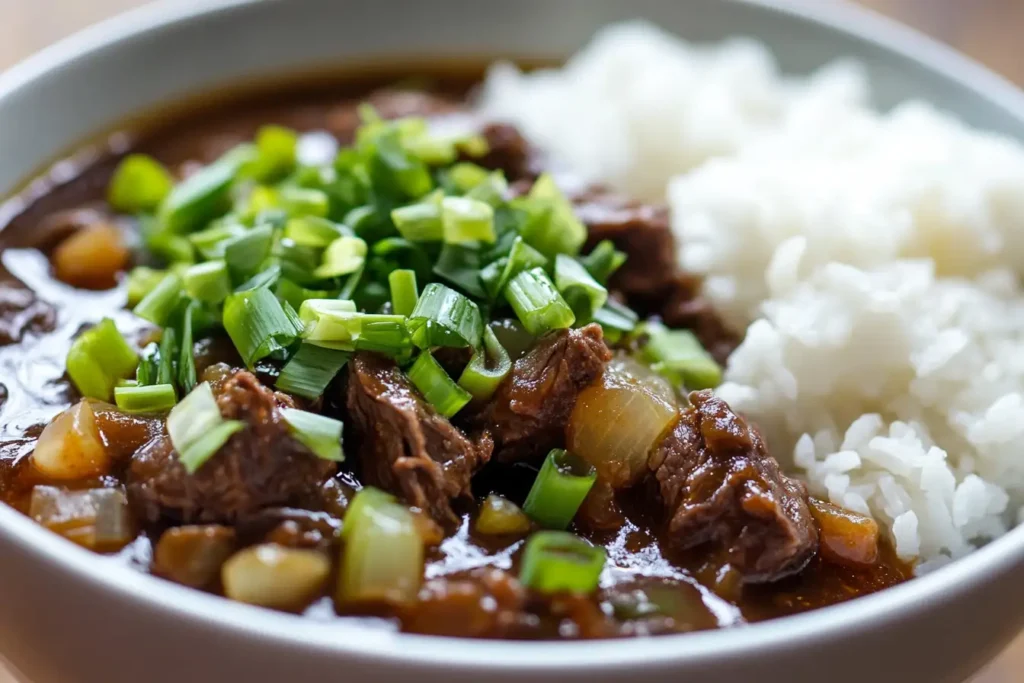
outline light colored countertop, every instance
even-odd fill
[[[1024,84],[1024,62],[1020,48],[1021,33],[1024,28],[1024,0],[856,0],[861,3],[908,23],[951,44],[1019,83]],[[145,0],[0,0],[0,70],[30,53],[88,24],[141,4]],[[1024,637],[1022,637],[972,683],[1024,683]],[[14,683],[13,679],[0,667],[0,683]]]

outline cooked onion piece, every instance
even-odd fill
[[[493,494],[487,497],[481,507],[479,515],[476,521],[475,529],[479,534],[492,535],[521,536],[529,532],[531,525],[530,520],[519,506],[503,497]]]
[[[597,470],[599,477],[614,488],[622,488],[636,483],[646,469],[648,452],[674,420],[678,412],[673,404],[653,389],[651,385],[625,371],[622,366],[613,365],[606,370],[600,381],[581,392],[572,413],[567,430],[567,444],[570,451],[592,464]]]
[[[121,489],[90,489],[69,491],[58,487],[40,485],[34,488],[31,497],[29,514],[35,521],[70,540],[89,549],[99,551],[113,551],[119,549],[132,540],[134,532],[128,513],[126,496]]]
[[[237,546],[234,528],[217,525],[196,525],[171,528],[162,534],[155,548],[153,568],[154,572],[179,583],[197,588],[203,588],[213,583],[221,571],[222,567]]]
[[[110,460],[98,429],[94,413],[89,403],[83,400],[58,416],[45,428],[39,438],[32,456],[32,461],[36,469],[47,478],[55,480],[73,480],[106,474],[110,465]]]
[[[53,252],[53,262],[57,278],[66,283],[76,287],[91,289],[108,289],[116,285],[116,275],[127,266],[130,255],[119,230],[115,227],[106,223],[98,223],[82,228],[66,239]]]
[[[226,597],[246,603],[286,610],[297,610],[302,608],[320,592],[330,574],[330,560],[320,551],[288,548],[275,544],[264,544],[247,548],[236,553],[224,564],[221,575]]]
[[[873,519],[850,511],[827,502],[814,498],[810,498],[810,510],[819,527],[820,537],[820,551],[825,559],[842,564],[867,565],[875,563],[878,558],[879,546],[879,527]]]

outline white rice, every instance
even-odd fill
[[[685,268],[706,275],[705,293],[734,327],[747,330],[745,341],[731,358],[720,394],[762,427],[775,454],[804,477],[815,494],[871,515],[888,527],[902,558],[918,558],[923,571],[962,555],[1024,519],[1024,298],[1019,277],[1024,271],[1024,148],[1016,142],[974,131],[923,103],[911,102],[884,116],[869,109],[867,83],[856,64],[833,65],[804,81],[783,79],[767,49],[753,41],[735,41],[716,47],[691,47],[643,23],[608,28],[562,69],[524,75],[504,66],[491,73],[481,105],[487,113],[518,123],[530,138],[589,177],[644,197],[668,197]]]

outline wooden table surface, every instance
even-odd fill
[[[1019,45],[1024,28],[1024,0],[857,0],[863,4],[895,17],[951,44],[1019,83],[1024,84],[1024,55]],[[140,4],[145,0],[0,0],[0,70],[30,53],[88,24]],[[1024,683],[1024,635],[1017,642],[972,683]],[[12,678],[0,667],[0,683],[14,683]]]

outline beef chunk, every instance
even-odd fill
[[[503,462],[535,461],[565,442],[565,428],[579,393],[598,378],[612,355],[605,344],[600,326],[592,324],[583,328],[551,332],[540,340],[533,349],[515,363],[512,370],[489,403],[469,420],[478,429],[489,429],[494,439],[497,459]]]
[[[800,571],[818,549],[818,533],[808,506],[807,493],[803,484],[782,474],[778,464],[769,453],[759,432],[709,391],[691,393],[692,406],[686,409],[671,432],[652,453],[649,464],[655,475],[668,519],[668,542],[676,549],[685,550],[704,544],[717,546],[727,561],[743,575],[745,583],[762,583],[777,580]]]
[[[131,503],[143,518],[153,522],[164,519],[192,522],[234,522],[269,506],[304,505],[316,500],[321,485],[334,472],[335,464],[318,458],[290,435],[279,409],[285,399],[263,387],[253,375],[246,371],[238,371],[219,387],[217,400],[223,417],[247,421],[247,427],[233,436],[213,457],[193,474],[187,473],[165,432],[145,444],[133,455],[128,474],[128,491]]]
[[[490,459],[493,443],[486,431],[473,441],[435,411],[415,390],[393,361],[377,354],[359,353],[349,364],[347,403],[351,425],[356,434],[364,482],[401,495],[410,504],[420,508],[449,529],[457,525],[459,520],[451,505],[451,500],[462,497],[471,499],[470,482],[473,473]]]
[[[484,157],[470,160],[486,168],[501,170],[510,182],[534,180],[540,173],[540,153],[532,147],[514,126],[503,123],[490,123],[483,126],[481,133],[488,143],[489,151]]]

